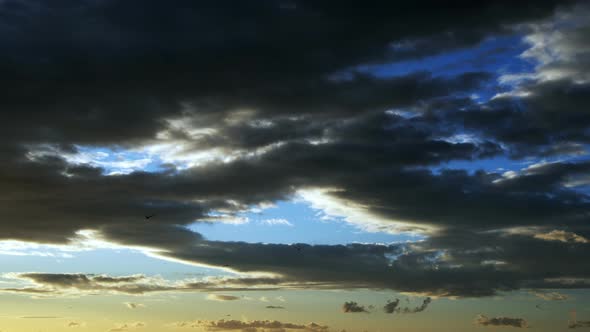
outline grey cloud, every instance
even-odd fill
[[[424,311],[432,301],[430,297],[424,299],[422,304],[416,307],[412,308],[405,308],[400,312],[405,313],[416,313]]]
[[[97,276],[81,274],[66,274],[27,273],[16,275],[17,279],[32,281],[39,287],[7,288],[1,288],[1,292],[28,294],[38,296],[58,296],[67,291],[75,291],[81,294],[101,292],[111,292],[138,295],[154,292],[214,292],[259,290],[257,291],[274,290],[280,288],[300,288],[297,284],[287,282],[279,278],[212,278],[205,281],[184,280],[180,282],[173,282],[166,280],[149,278],[144,276],[112,277],[102,275],[100,279],[107,278],[129,280],[120,284],[101,283],[96,281]],[[226,295],[210,294],[211,298],[221,300],[236,300],[240,297]],[[137,309],[146,305],[132,302],[124,302],[129,309]]]
[[[573,329],[577,328],[581,328],[590,327],[590,321],[574,321],[576,322],[571,322],[568,324],[568,328]]]
[[[272,331],[298,330],[314,332],[328,332],[329,330],[328,326],[315,323],[301,324],[288,323],[279,321],[263,320],[244,321],[236,320],[223,320],[213,321],[200,320],[189,322],[178,322],[174,324],[178,327],[199,327],[209,331],[217,331],[234,330],[251,331],[255,332],[259,331],[274,330]]]
[[[140,303],[128,302],[124,302],[125,306],[130,309],[136,309],[145,307],[145,305]]]
[[[560,301],[567,300],[569,297],[567,295],[559,293],[560,292],[551,292],[535,291],[531,293],[539,298],[540,298],[547,301]]]
[[[207,298],[212,300],[223,301],[233,301],[238,300],[241,298],[238,296],[227,295],[219,294],[210,294]]]
[[[400,306],[400,300],[396,298],[395,300],[388,300],[386,304],[385,304],[383,308],[384,312],[389,314],[398,313],[406,314],[417,313],[424,311],[432,301],[430,297],[424,299],[422,304],[413,308],[409,307],[404,307]]]
[[[521,88],[535,93],[518,99],[527,109],[517,110],[509,97],[500,97],[480,105],[463,96],[489,84],[494,77],[484,72],[466,73],[447,78],[426,71],[393,77],[377,77],[354,70],[358,65],[418,57],[476,44],[488,37],[510,32],[511,26],[546,19],[571,1],[519,2],[508,9],[501,2],[471,3],[458,11],[433,0],[401,5],[361,6],[338,2],[299,1],[292,12],[268,2],[180,2],[181,11],[156,1],[84,1],[57,6],[34,0],[1,2],[0,13],[11,24],[1,26],[2,117],[0,151],[0,207],[7,222],[0,225],[1,238],[49,243],[68,243],[77,239],[77,230],[94,229],[106,241],[158,249],[162,257],[220,266],[228,264],[240,272],[264,271],[277,273],[280,278],[234,280],[231,284],[199,282],[183,285],[180,290],[213,290],[260,288],[383,288],[437,295],[484,296],[519,288],[588,287],[587,243],[580,241],[552,241],[506,232],[510,228],[525,227],[561,230],[588,239],[588,195],[564,184],[590,171],[588,161],[554,163],[526,170],[510,179],[496,172],[427,169],[454,160],[470,161],[506,154],[515,158],[579,152],[586,139],[588,120],[582,106],[587,104],[587,84],[564,79],[523,83]],[[336,188],[327,195],[352,206],[363,206],[387,228],[395,220],[405,222],[405,230],[423,232],[430,238],[414,245],[303,246],[304,256],[288,245],[209,241],[185,227],[194,222],[210,222],[210,213],[222,210],[233,216],[258,203],[290,199],[299,189]],[[135,172],[118,176],[105,176],[103,168],[70,164],[63,155],[77,153],[80,145],[128,149],[162,142],[158,135],[166,131],[172,143],[182,143],[187,153],[216,147],[239,158],[185,169],[166,168],[160,173]],[[68,290],[120,292],[131,294],[179,290],[178,286],[108,276],[27,274],[22,276],[46,288],[5,289],[14,292],[41,293]],[[568,34],[563,46],[585,45],[584,29]],[[452,139],[460,133],[476,134],[476,140],[460,142]],[[170,120],[179,118],[188,128],[174,128]],[[583,70],[581,57],[566,63]],[[158,216],[146,224],[145,210]],[[412,114],[408,117],[393,112],[400,109]],[[544,266],[532,264],[544,256]],[[576,283],[562,283],[559,278],[569,278]],[[246,109],[246,118],[235,120]]]
[[[525,319],[521,318],[503,317],[488,317],[484,315],[478,315],[475,321],[476,325],[487,326],[501,326],[519,328],[525,328],[529,327],[528,323]]]
[[[174,290],[173,286],[162,285],[148,281],[142,282],[137,282],[144,279],[144,276],[117,277],[97,276],[81,274],[60,274],[38,273],[23,273],[17,277],[24,279],[28,279],[40,285],[48,288],[40,289],[34,289],[32,293],[57,292],[70,289],[85,291],[110,291],[134,294],[141,294],[148,292]],[[27,289],[21,289],[21,292],[27,292]]]
[[[367,313],[368,312],[364,305],[360,305],[356,302],[352,301],[348,302],[345,302],[342,306],[342,311],[345,313],[356,313],[363,312]]]
[[[398,306],[400,302],[399,298],[394,300],[388,300],[383,309],[385,312],[386,313],[391,314],[395,312],[399,312],[399,310]]]

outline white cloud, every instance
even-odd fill
[[[567,243],[589,243],[590,241],[584,237],[574,233],[561,230],[554,230],[547,233],[541,233],[533,235],[535,238],[547,241],[557,241]]]
[[[273,218],[269,219],[265,219],[260,221],[260,223],[267,225],[273,226],[276,225],[292,226],[294,225],[287,220],[288,219],[280,218]]]
[[[381,232],[396,234],[404,233],[410,235],[417,235],[420,233],[426,233],[434,231],[435,229],[417,225],[406,221],[385,219],[374,215],[369,212],[369,206],[365,206],[351,201],[348,201],[334,197],[331,193],[336,193],[339,189],[307,189],[298,191],[299,198],[310,204],[311,208],[319,210],[323,213],[321,219],[326,220],[333,218],[339,219],[349,223],[363,231],[372,233]]]

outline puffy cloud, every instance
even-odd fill
[[[529,327],[528,323],[525,319],[521,318],[501,317],[503,316],[497,317],[489,317],[479,314],[475,321],[476,325],[487,326],[501,326],[519,328],[525,328]]]

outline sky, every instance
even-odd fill
[[[0,0],[0,332],[150,332],[173,331],[295,332],[564,331],[590,329],[590,5],[586,0],[484,1],[183,0]]]

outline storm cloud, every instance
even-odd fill
[[[460,9],[433,1],[359,6],[349,2],[299,0],[287,7],[264,1],[179,1],[176,9],[156,1],[62,1],[57,4],[13,0],[0,2],[1,65],[0,180],[1,238],[39,243],[76,244],[84,230],[107,242],[141,248],[158,257],[196,264],[227,266],[240,273],[269,272],[277,277],[191,282],[178,286],[140,276],[113,277],[104,275],[27,273],[18,276],[39,286],[4,289],[16,293],[42,293],[68,290],[118,292],[132,294],[160,291],[302,288],[333,289],[360,288],[385,289],[441,296],[489,296],[514,289],[588,288],[590,243],[587,146],[590,121],[587,110],[589,85],[587,5],[573,1],[518,1],[507,8],[502,1],[458,2]],[[363,230],[391,233],[410,232],[424,236],[424,241],[396,244],[298,245],[306,255],[286,244],[213,241],[188,228],[191,224],[229,221],[257,206],[296,197],[315,192],[313,204],[326,210],[336,205],[348,214],[344,220]],[[388,76],[362,68],[419,59],[450,51],[476,47],[487,39],[518,34],[529,44],[522,56],[538,63],[531,72],[498,76],[484,68],[444,76],[422,69]],[[88,151],[101,148],[122,156],[131,151],[147,155],[141,162],[106,161]],[[534,161],[515,169],[476,169],[494,157],[510,163]],[[418,307],[401,309],[394,300],[385,306],[385,312],[421,312],[431,303],[426,301]],[[481,325],[522,325],[522,321],[481,316]],[[553,34],[566,15],[572,22],[565,34]],[[486,100],[474,100],[471,95],[496,89],[498,93]],[[545,39],[557,53],[547,55],[540,43]],[[239,328],[264,328],[268,322]],[[146,224],[145,212],[156,215]],[[159,163],[153,170],[144,165]]]

